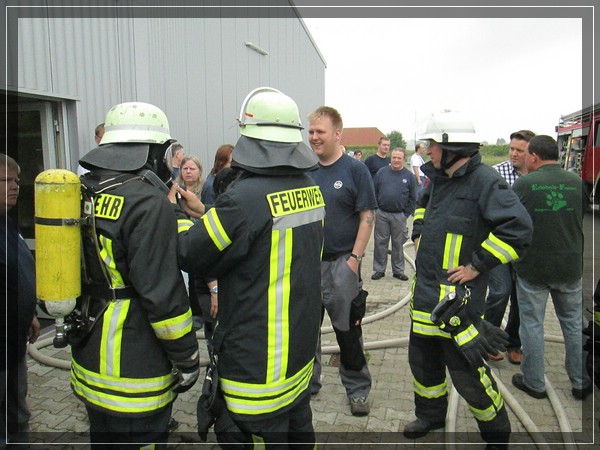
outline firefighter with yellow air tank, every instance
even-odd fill
[[[439,130],[424,136],[431,161],[420,168],[432,180],[419,200],[415,211],[412,238],[416,246],[416,271],[411,302],[411,326],[409,348],[409,361],[413,377],[416,419],[405,426],[404,435],[412,439],[424,436],[431,430],[443,428],[447,410],[446,367],[456,389],[469,405],[488,449],[502,449],[507,447],[511,429],[504,402],[489,368],[485,363],[488,354],[497,354],[507,343],[505,333],[483,320],[488,271],[497,265],[509,263],[520,257],[531,242],[532,221],[515,194],[495,171],[481,162],[479,144],[452,131]]]
[[[167,187],[162,183],[171,177],[164,163],[164,153],[173,141],[165,114],[157,106],[139,102],[117,104],[106,115],[104,136],[99,146],[82,157],[79,164],[90,171],[81,177],[82,211],[83,271],[82,294],[74,314],[67,318],[67,337],[72,347],[71,385],[75,394],[86,406],[90,423],[91,443],[118,444],[118,448],[166,447],[172,404],[179,392],[184,392],[195,383],[199,372],[198,343],[192,328],[191,312],[184,283],[177,262],[177,225],[172,207],[166,197]]]
[[[317,167],[317,156],[302,141],[298,107],[292,99],[276,89],[257,88],[247,96],[242,106],[239,119],[242,135],[234,147],[232,168],[240,174],[195,225],[184,216],[179,221],[179,245],[180,263],[183,270],[214,276],[219,279],[219,316],[213,337],[214,359],[219,378],[216,406],[203,409],[201,396],[199,407],[199,432],[205,434],[213,419],[201,417],[217,414],[214,430],[221,447],[236,442],[248,445],[263,443],[274,445],[281,442],[283,449],[293,443],[295,448],[314,448],[315,442],[308,386],[310,381],[321,318],[320,277],[320,258],[323,241],[324,202],[320,191],[306,172]],[[203,204],[194,212],[197,199],[189,192],[178,189],[187,204],[186,210],[198,218],[203,211]],[[229,416],[226,422],[220,412]]]

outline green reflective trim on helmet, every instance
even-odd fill
[[[250,92],[243,102],[238,120],[242,135],[251,138],[276,142],[294,143],[303,141],[300,131],[303,127],[300,120],[299,111],[295,102],[289,97],[276,89],[268,87],[260,87]]]
[[[135,142],[161,144],[173,140],[170,135],[169,122],[164,112],[159,108],[151,104],[140,102],[128,102],[113,106],[108,112],[105,119],[105,133],[100,143],[102,145],[113,143],[131,143]]]

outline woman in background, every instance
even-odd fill
[[[224,168],[230,167],[232,159],[233,146],[229,144],[224,144],[217,149],[213,167],[204,184],[200,197],[201,201],[205,204],[207,209],[214,204],[215,198],[215,194],[213,188],[214,176]]]

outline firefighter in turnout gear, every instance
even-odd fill
[[[323,241],[324,202],[320,191],[306,172],[317,167],[317,157],[302,141],[298,107],[291,98],[273,88],[257,88],[245,98],[239,118],[241,136],[234,147],[232,167],[239,172],[238,177],[195,224],[186,218],[179,219],[179,246],[180,264],[183,270],[217,277],[219,281],[219,311],[213,337],[214,354],[220,382],[218,395],[225,411],[238,429],[237,438],[226,433],[217,417],[214,430],[222,447],[232,440],[242,441],[249,446],[262,442],[268,444],[281,443],[284,448],[293,443],[300,448],[314,448],[315,441],[308,389],[321,318],[320,281],[320,258]],[[186,209],[193,217],[196,199],[189,191],[177,190],[187,203]],[[199,414],[199,432],[205,432],[210,420],[202,426]],[[215,414],[215,407],[206,412]]]
[[[438,133],[425,139],[431,161],[421,167],[431,181],[420,198],[415,212],[412,237],[416,250],[416,270],[411,302],[411,327],[409,347],[409,361],[413,377],[416,420],[405,426],[404,435],[412,439],[424,436],[431,430],[443,428],[447,410],[447,392],[446,367],[458,392],[467,402],[478,424],[482,438],[488,443],[488,448],[506,448],[510,433],[510,424],[501,394],[485,361],[489,353],[496,354],[506,346],[506,334],[483,319],[488,271],[499,264],[507,264],[519,258],[531,242],[532,222],[517,197],[498,173],[481,162],[478,143],[452,140],[453,133]]]
[[[91,443],[120,443],[119,448],[144,448],[148,445],[166,447],[172,404],[178,393],[189,389],[196,381],[199,371],[198,344],[192,328],[191,313],[183,279],[177,263],[177,223],[172,206],[166,198],[167,187],[161,181],[170,178],[163,162],[165,151],[173,140],[170,136],[168,120],[162,110],[150,104],[135,102],[115,105],[107,114],[105,122],[106,131],[100,146],[90,151],[80,161],[80,165],[91,171],[82,177],[83,216],[89,220],[89,226],[82,228],[84,274],[79,318],[71,326],[70,339],[72,347],[71,385],[76,396],[84,402],[89,415]]]

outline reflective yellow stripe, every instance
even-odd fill
[[[125,321],[129,310],[130,300],[121,300],[116,302],[110,302],[103,316],[99,361],[99,368],[101,373],[118,377],[120,373],[121,350],[123,327]],[[119,288],[125,286],[123,279],[117,268],[113,253],[113,241],[105,236],[99,235],[100,255],[107,269],[111,279],[111,284],[113,288]]]
[[[508,244],[504,242],[491,233],[490,233],[487,239],[482,243],[482,247],[489,252],[499,260],[503,263],[507,263],[518,259],[518,256],[515,250]]]
[[[412,331],[417,334],[428,336],[448,338],[452,338],[450,334],[441,330],[440,328],[434,325],[429,325],[413,321],[412,324]]]
[[[485,409],[479,409],[469,405],[469,407],[477,420],[484,421],[491,421],[497,416],[497,412],[502,408],[504,404],[503,399],[499,391],[494,390],[492,382],[488,375],[485,367],[479,367],[478,371],[480,375],[480,382],[484,387],[486,393],[491,400],[493,404],[489,407]]]
[[[291,403],[301,394],[305,391],[309,384],[312,375],[313,363],[312,359],[308,364],[290,378],[283,378],[279,381],[260,384],[245,383],[224,378],[221,378],[221,387],[229,410],[235,413],[252,415],[269,413],[277,410]]]
[[[253,445],[253,449],[256,450],[262,450],[266,449],[266,445],[264,440],[262,437],[252,434]]]
[[[456,290],[456,286],[450,285],[440,285],[440,289],[438,302],[445,298],[448,294],[455,291]]]
[[[99,367],[101,373],[118,377],[120,376],[121,349],[123,334],[123,327],[129,310],[130,300],[123,300],[119,301],[114,301],[109,304],[103,316],[99,361]]]
[[[171,403],[177,395],[170,389],[163,393],[151,396],[141,397],[132,397],[115,394],[109,394],[105,392],[97,391],[83,384],[77,380],[73,372],[71,372],[71,380],[74,391],[76,393],[91,403],[106,409],[117,412],[132,413],[148,412],[157,410]]]
[[[270,268],[270,277],[268,293],[268,325],[267,371],[266,378],[267,383],[276,382],[284,378],[287,371],[289,347],[289,308],[292,243],[293,233],[291,228],[286,230],[272,230]]]
[[[100,249],[100,256],[108,270],[108,272],[111,278],[111,283],[113,288],[125,287],[125,285],[121,275],[116,267],[116,263],[113,256],[112,240],[104,236],[100,235],[99,237]]]
[[[471,325],[464,330],[454,336],[454,339],[458,346],[462,346],[468,343],[472,340],[479,335],[478,331],[472,323]]]
[[[228,247],[232,242],[224,229],[220,220],[218,216],[215,208],[211,208],[208,212],[204,214],[201,218],[207,231],[215,246],[221,251]]]
[[[127,393],[137,394],[144,393],[160,392],[170,387],[176,380],[176,376],[170,373],[163,376],[147,378],[132,378],[118,377],[100,373],[96,373],[85,368],[78,363],[73,358],[71,369],[78,382],[84,383],[89,386],[101,389],[107,389]]]
[[[414,221],[419,220],[423,220],[425,214],[426,208],[417,208],[414,213],[413,220]]]
[[[139,450],[155,450],[155,444],[153,443],[151,444],[149,444],[139,448],[141,449]]]
[[[183,231],[188,231],[193,225],[193,221],[192,221],[188,219],[178,219],[177,224],[178,222],[178,233],[185,232]]]
[[[594,311],[594,323],[600,326],[600,311]]]
[[[448,269],[456,267],[459,265],[459,261],[460,251],[462,245],[463,235],[450,233],[447,233],[446,236],[442,266],[443,269]]]
[[[150,323],[157,337],[163,340],[175,340],[189,333],[192,329],[192,315],[191,310],[189,307],[184,314],[157,322]]]
[[[411,314],[412,319],[426,324],[430,324],[433,325],[433,323],[431,320],[431,313],[412,309]]]
[[[445,381],[439,385],[431,386],[426,386],[420,383],[413,377],[413,386],[414,392],[418,395],[422,397],[429,398],[438,398],[443,396],[447,394],[447,382]]]

